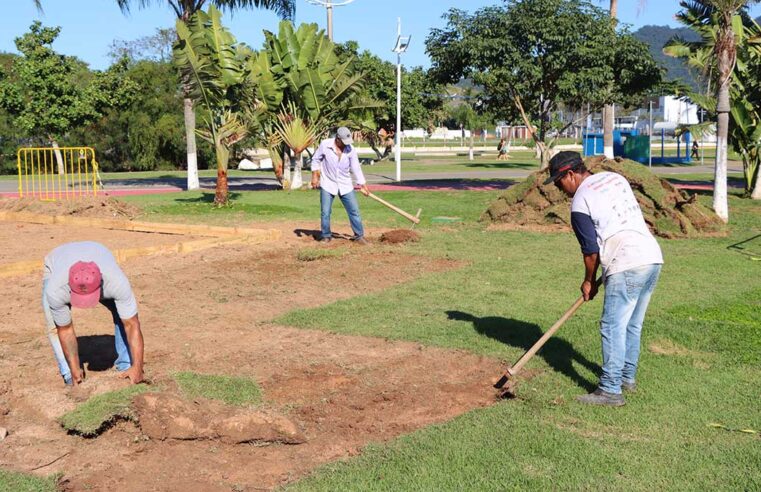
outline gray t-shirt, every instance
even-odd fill
[[[138,311],[137,303],[127,277],[118,265],[112,253],[102,244],[90,241],[66,243],[52,250],[44,259],[44,271],[43,280],[47,282],[45,293],[56,326],[65,326],[71,324],[71,291],[68,283],[70,266],[80,261],[95,262],[98,266],[102,275],[102,287],[101,300],[112,299],[115,303],[118,314],[121,319],[126,319],[136,316]]]

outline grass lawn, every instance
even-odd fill
[[[11,492],[53,492],[57,490],[58,476],[54,476],[43,477],[4,470],[0,469],[0,490]]]
[[[248,378],[234,377],[222,375],[210,375],[191,372],[178,372],[173,377],[184,394],[189,398],[203,397],[203,398],[219,400],[230,405],[245,406],[258,404],[261,400],[261,389],[255,381]]]
[[[627,490],[688,489],[757,490],[761,487],[761,442],[758,435],[727,431],[709,424],[721,424],[733,429],[761,429],[761,413],[758,405],[761,380],[761,265],[727,246],[761,234],[761,205],[731,198],[732,236],[697,240],[661,241],[667,261],[646,321],[638,393],[627,396],[628,405],[619,409],[586,407],[574,402],[574,397],[594,387],[600,364],[598,322],[601,298],[582,308],[528,365],[542,372],[519,386],[519,397],[387,443],[370,446],[360,457],[324,467],[313,476],[290,487],[295,490],[505,490],[540,489]],[[416,341],[431,345],[463,349],[513,362],[574,302],[583,270],[573,234],[533,234],[518,232],[485,232],[481,226],[468,222],[455,231],[427,229],[422,242],[408,249],[425,256],[446,256],[467,261],[470,265],[457,271],[428,275],[420,280],[376,294],[354,298],[319,308],[288,313],[277,322],[305,328]],[[463,202],[473,195],[462,194]]]
[[[594,388],[600,365],[599,317],[601,297],[582,307],[527,366],[536,374],[518,386],[518,399],[498,403],[386,443],[371,444],[356,458],[324,466],[311,476],[287,487],[294,490],[706,490],[761,490],[761,435],[726,429],[761,429],[761,263],[751,256],[761,257],[761,204],[730,196],[730,236],[695,240],[660,240],[666,262],[644,326],[638,392],[627,395],[627,405],[617,409],[589,407],[575,403],[574,397]],[[476,219],[499,192],[385,192],[384,198],[411,212],[423,207],[422,242],[404,246],[406,252],[428,257],[449,257],[465,264],[458,270],[431,274],[376,294],[355,297],[318,308],[290,312],[275,321],[295,327],[404,340],[464,350],[513,362],[576,300],[583,270],[578,246],[572,233],[538,233],[487,230]],[[151,220],[244,224],[248,221],[275,220],[318,221],[319,197],[315,192],[246,192],[234,195],[232,208],[217,210],[210,207],[211,192],[129,197],[130,201],[145,207]],[[360,198],[364,220],[371,226],[408,226],[407,222],[372,201]],[[437,215],[460,216],[463,222],[443,225],[430,220]],[[333,220],[347,227],[346,217],[339,205]],[[730,246],[747,240],[744,253]]]
[[[141,206],[145,212],[143,220],[199,223],[208,222],[220,225],[242,225],[249,221],[293,220],[300,221],[313,221],[319,227],[320,201],[318,190],[300,190],[291,192],[275,191],[264,191],[231,193],[231,208],[216,209],[211,206],[214,196],[214,192],[189,192],[155,195],[126,196],[119,199]],[[415,191],[389,191],[376,194],[413,214],[422,207],[421,224],[430,224],[433,217],[455,215],[471,222],[476,221],[498,193],[494,191],[469,192],[464,200],[465,192]],[[372,227],[409,227],[410,222],[375,201],[360,195],[358,199],[364,223]],[[342,205],[338,199],[334,203],[334,224],[349,224]]]
[[[761,429],[761,413],[758,406],[761,375],[761,264],[730,246],[761,235],[761,204],[730,196],[731,233],[728,237],[693,240],[660,240],[667,261],[646,320],[637,393],[627,395],[627,406],[617,409],[586,407],[574,402],[574,397],[595,387],[600,361],[598,322],[601,298],[583,307],[527,366],[540,372],[518,386],[519,398],[466,414],[450,422],[425,429],[393,441],[371,445],[358,457],[323,467],[313,475],[289,487],[295,490],[500,490],[545,489],[684,490],[697,489],[761,490],[761,442],[758,435],[722,429]],[[583,269],[573,233],[488,232],[476,219],[498,192],[387,192],[382,195],[408,211],[423,207],[422,242],[404,247],[408,252],[429,257],[451,257],[467,264],[459,270],[433,274],[383,292],[340,301],[323,307],[287,313],[276,322],[297,327],[404,340],[469,351],[513,362],[576,300]],[[130,199],[147,207],[156,219],[173,220],[187,213],[190,220],[213,222],[280,219],[317,221],[318,194],[311,192],[255,192],[236,195],[232,209],[214,210],[209,206],[210,195],[184,193],[174,198],[150,196]],[[361,201],[362,213],[369,225],[407,225],[373,202]],[[436,215],[462,216],[462,223],[442,225],[429,220]],[[744,244],[745,251],[761,257],[761,238]],[[347,222],[339,209],[334,220]]]

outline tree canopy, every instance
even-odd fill
[[[93,122],[109,108],[128,104],[136,89],[135,84],[125,76],[126,64],[122,62],[114,65],[104,72],[90,72],[84,64],[75,58],[57,54],[51,45],[60,33],[60,28],[43,27],[40,22],[34,22],[28,32],[15,40],[21,56],[14,58],[8,66],[0,69],[0,104],[12,117],[13,123],[25,137],[49,141],[62,138],[71,129]]]
[[[440,82],[454,83],[465,76],[484,89],[484,104],[498,116],[510,121],[523,121],[532,131],[532,136],[542,151],[543,163],[547,163],[546,140],[552,127],[552,115],[563,106],[572,110],[580,110],[588,105],[594,110],[606,103],[631,103],[661,83],[661,71],[644,45],[623,30],[616,32],[606,11],[580,0],[522,0],[502,6],[485,7],[472,14],[454,8],[444,16],[448,23],[445,28],[432,30],[426,41],[426,50],[433,62],[432,71]]]

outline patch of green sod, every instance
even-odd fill
[[[260,387],[253,379],[233,376],[200,374],[192,372],[179,372],[174,374],[174,378],[183,393],[190,398],[202,397],[203,398],[219,400],[230,405],[245,406],[261,403],[262,395]]]
[[[300,261],[308,262],[326,258],[331,258],[340,257],[346,253],[346,249],[342,248],[332,249],[310,248],[303,248],[297,252],[297,259]]]
[[[119,199],[141,207],[144,211],[143,220],[200,223],[212,223],[216,225],[245,225],[245,221],[273,221],[277,220],[312,221],[318,227],[320,218],[320,194],[313,190],[305,191],[258,191],[231,193],[231,206],[226,208],[213,208],[212,203],[214,194],[209,192],[190,192],[163,194],[126,196]],[[437,227],[441,225],[431,223],[431,217],[457,215],[465,221],[476,221],[500,191],[388,191],[377,194],[397,206],[414,214],[418,208],[422,208],[421,222],[416,228]],[[368,227],[409,227],[409,221],[375,201],[360,195],[358,199],[363,221]],[[348,226],[348,219],[339,200],[335,200],[333,211],[333,224],[337,227]]]
[[[12,492],[54,492],[58,490],[59,475],[55,475],[44,477],[12,471],[0,469],[0,490]]]
[[[148,385],[141,384],[105,393],[90,398],[74,410],[63,415],[59,420],[63,428],[72,433],[87,437],[94,437],[101,433],[119,419],[132,420],[134,416],[130,407],[133,397],[138,394],[152,390]]]
[[[731,196],[729,236],[683,240],[660,240],[666,262],[644,323],[637,393],[626,395],[627,405],[618,409],[591,407],[575,403],[575,397],[595,388],[601,368],[599,322],[603,296],[583,306],[526,366],[537,373],[530,379],[519,379],[518,398],[466,413],[453,421],[432,426],[382,445],[370,445],[359,457],[325,466],[310,477],[289,487],[296,490],[685,490],[711,488],[725,490],[761,490],[761,450],[758,435],[730,432],[709,425],[716,423],[735,429],[761,429],[758,395],[761,379],[758,264],[728,247],[761,233],[761,204]],[[296,327],[403,340],[474,352],[514,363],[576,299],[583,272],[579,246],[571,232],[542,234],[519,231],[487,231],[472,222],[452,231],[430,230],[408,250],[419,255],[460,260],[462,268],[428,275],[384,291],[344,300],[314,309],[293,310],[274,321]],[[484,393],[493,391],[484,381]],[[699,196],[706,204],[711,197]]]

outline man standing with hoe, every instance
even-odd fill
[[[550,176],[544,184],[552,183],[572,198],[571,219],[573,229],[581,246],[585,270],[581,291],[585,301],[593,299],[597,293],[596,277],[598,266],[602,265],[602,276],[605,289],[603,311],[600,323],[603,361],[599,386],[594,392],[577,398],[581,403],[621,407],[625,402],[621,389],[633,392],[636,388],[636,374],[640,350],[641,329],[651,295],[655,288],[663,262],[660,247],[648,228],[636,198],[627,180],[615,172],[601,172],[593,175],[586,169],[580,154],[564,150],[550,160]]]
[[[47,333],[62,377],[67,385],[79,385],[85,377],[80,365],[77,339],[72,320],[71,307],[90,308],[102,303],[112,313],[115,327],[116,369],[134,384],[143,382],[143,338],[138,317],[137,304],[128,280],[110,251],[98,242],[73,242],[57,247],[45,257],[44,264],[42,303],[47,325]]]
[[[347,127],[339,127],[334,138],[330,138],[322,141],[312,159],[312,177],[311,184],[313,188],[320,187],[321,215],[321,230],[320,241],[327,242],[331,241],[332,237],[330,222],[333,202],[336,195],[339,197],[349,217],[351,227],[354,233],[352,240],[360,244],[367,244],[354,188],[352,182],[351,173],[355,176],[361,192],[366,196],[370,195],[358,158],[356,149],[352,147],[353,141],[351,133]]]

